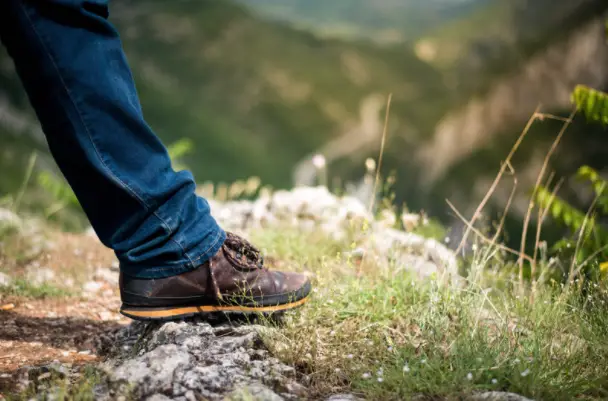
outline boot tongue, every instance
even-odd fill
[[[263,263],[264,265],[263,257],[260,251],[250,243],[238,235],[228,232],[226,232],[227,237],[224,243],[224,247],[234,261],[238,263],[240,266],[255,269],[260,269],[264,268]]]

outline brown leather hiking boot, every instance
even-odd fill
[[[240,237],[231,233],[227,233],[227,239],[216,255],[195,270],[175,276],[159,279],[141,279],[120,274],[120,290],[123,303],[120,312],[127,317],[139,320],[172,320],[203,313],[224,312],[249,313],[261,312],[266,313],[281,311],[297,307],[305,303],[311,290],[311,283],[304,274],[270,271],[264,265],[262,256],[258,250],[248,242]]]

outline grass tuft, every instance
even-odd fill
[[[511,267],[512,275],[492,274],[506,264],[491,247],[478,247],[470,269],[468,283],[464,288],[442,287],[433,281],[418,282],[396,266],[386,269],[372,263],[356,267],[340,256],[340,250],[349,248],[349,244],[333,242],[317,233],[305,234],[285,231],[275,232],[266,230],[253,236],[257,243],[268,248],[282,263],[312,274],[316,291],[312,301],[299,311],[287,314],[281,329],[266,335],[267,346],[282,360],[297,367],[307,378],[312,389],[318,396],[341,391],[353,391],[369,399],[398,400],[421,394],[433,399],[456,399],[472,392],[487,390],[509,391],[536,399],[568,400],[573,399],[603,399],[608,396],[608,349],[604,341],[608,332],[608,312],[605,307],[606,290],[598,286],[588,288],[584,297],[580,290],[565,290],[559,285],[547,285],[537,288],[534,300],[520,294],[516,270]]]
[[[63,298],[75,295],[67,289],[48,283],[43,283],[38,285],[34,284],[23,278],[17,278],[8,286],[0,286],[0,296],[14,296],[35,299],[58,298]]]

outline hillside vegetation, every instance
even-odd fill
[[[480,5],[492,3],[494,0],[471,0],[457,1],[433,0],[421,2],[414,0],[380,0],[372,2],[361,0],[325,1],[321,0],[241,0],[241,3],[262,15],[278,20],[289,21],[327,37],[356,38],[369,39],[382,43],[393,43],[413,40],[445,23],[465,16]]]
[[[411,51],[380,50],[364,44],[320,40],[311,34],[253,18],[248,12],[228,2],[206,0],[193,2],[112,2],[111,17],[121,33],[127,55],[133,69],[147,120],[167,144],[186,136],[193,141],[197,154],[187,161],[198,177],[215,181],[231,181],[243,177],[243,172],[263,177],[265,182],[277,186],[291,185],[291,168],[296,160],[313,151],[330,138],[358,122],[360,102],[372,93],[393,93],[396,121],[410,120],[416,125],[433,122],[446,108],[447,94],[438,73],[415,57]],[[8,71],[3,73],[2,80],[11,84],[1,87],[15,100],[13,109],[21,112],[27,108],[14,75]]]
[[[482,98],[493,84],[520,68],[532,50],[516,63],[493,52],[490,58],[500,69],[488,68],[484,56],[478,70],[465,63],[452,69],[433,60],[421,61],[419,49],[408,44],[380,47],[363,40],[340,40],[320,37],[315,31],[298,30],[287,24],[264,20],[249,10],[234,2],[213,0],[168,2],[157,0],[142,2],[116,0],[111,3],[111,20],[118,26],[140,93],[146,119],[167,145],[185,137],[192,141],[194,151],[183,156],[183,162],[192,169],[198,181],[231,182],[253,176],[274,187],[292,187],[293,167],[336,137],[351,145],[368,134],[367,142],[329,165],[331,184],[358,179],[364,174],[363,162],[368,157],[377,157],[384,116],[384,104],[389,93],[393,94],[383,172],[397,171],[399,177],[394,188],[397,202],[406,201],[409,207],[440,213],[445,210],[443,184],[433,192],[421,192],[421,172],[430,167],[414,157],[433,135],[437,123],[449,112],[457,112],[476,94]],[[473,48],[490,26],[497,26],[499,34],[486,38],[485,48],[499,47],[504,33],[513,32],[513,20],[519,20],[540,32],[551,33],[568,21],[573,27],[580,26],[595,12],[606,7],[600,0],[574,2],[584,11],[572,18],[564,0],[554,4],[551,13],[541,14],[543,3],[524,12],[520,2],[498,13],[506,3],[484,2],[471,13],[463,3],[462,16],[452,16],[424,36],[435,37],[449,48],[457,40]],[[45,144],[8,57],[0,50],[0,114],[1,168],[7,172],[0,179],[0,196],[17,190],[22,181],[31,150],[40,151],[37,167],[53,169],[54,164],[45,153]],[[487,132],[492,151],[480,157],[473,148],[468,164],[452,169],[455,174],[443,178],[456,187],[471,187],[495,173],[493,167],[526,121],[503,121],[504,133]],[[398,18],[398,11],[415,5],[384,0],[374,10]],[[538,135],[538,143],[546,144],[556,133],[553,125]],[[539,47],[561,38],[539,34],[533,42]],[[523,38],[510,41],[516,51],[528,43]],[[310,2],[310,11],[321,12],[322,4]],[[547,17],[535,25],[531,16],[539,14]],[[585,155],[590,147],[580,142],[580,154]],[[532,159],[536,153],[524,148],[525,157]],[[327,16],[337,16],[339,10],[335,9]]]

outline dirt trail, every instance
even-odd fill
[[[100,340],[105,334],[131,321],[119,314],[120,299],[115,281],[117,277],[115,257],[111,251],[101,245],[97,239],[91,236],[57,232],[49,236],[50,240],[43,251],[32,260],[21,262],[5,259],[0,261],[0,267],[11,279],[29,283],[39,279],[44,281],[44,285],[65,290],[69,295],[41,297],[32,295],[23,290],[8,290],[0,288],[0,400],[15,389],[16,381],[22,368],[58,362],[65,364],[79,365],[97,362]]]

